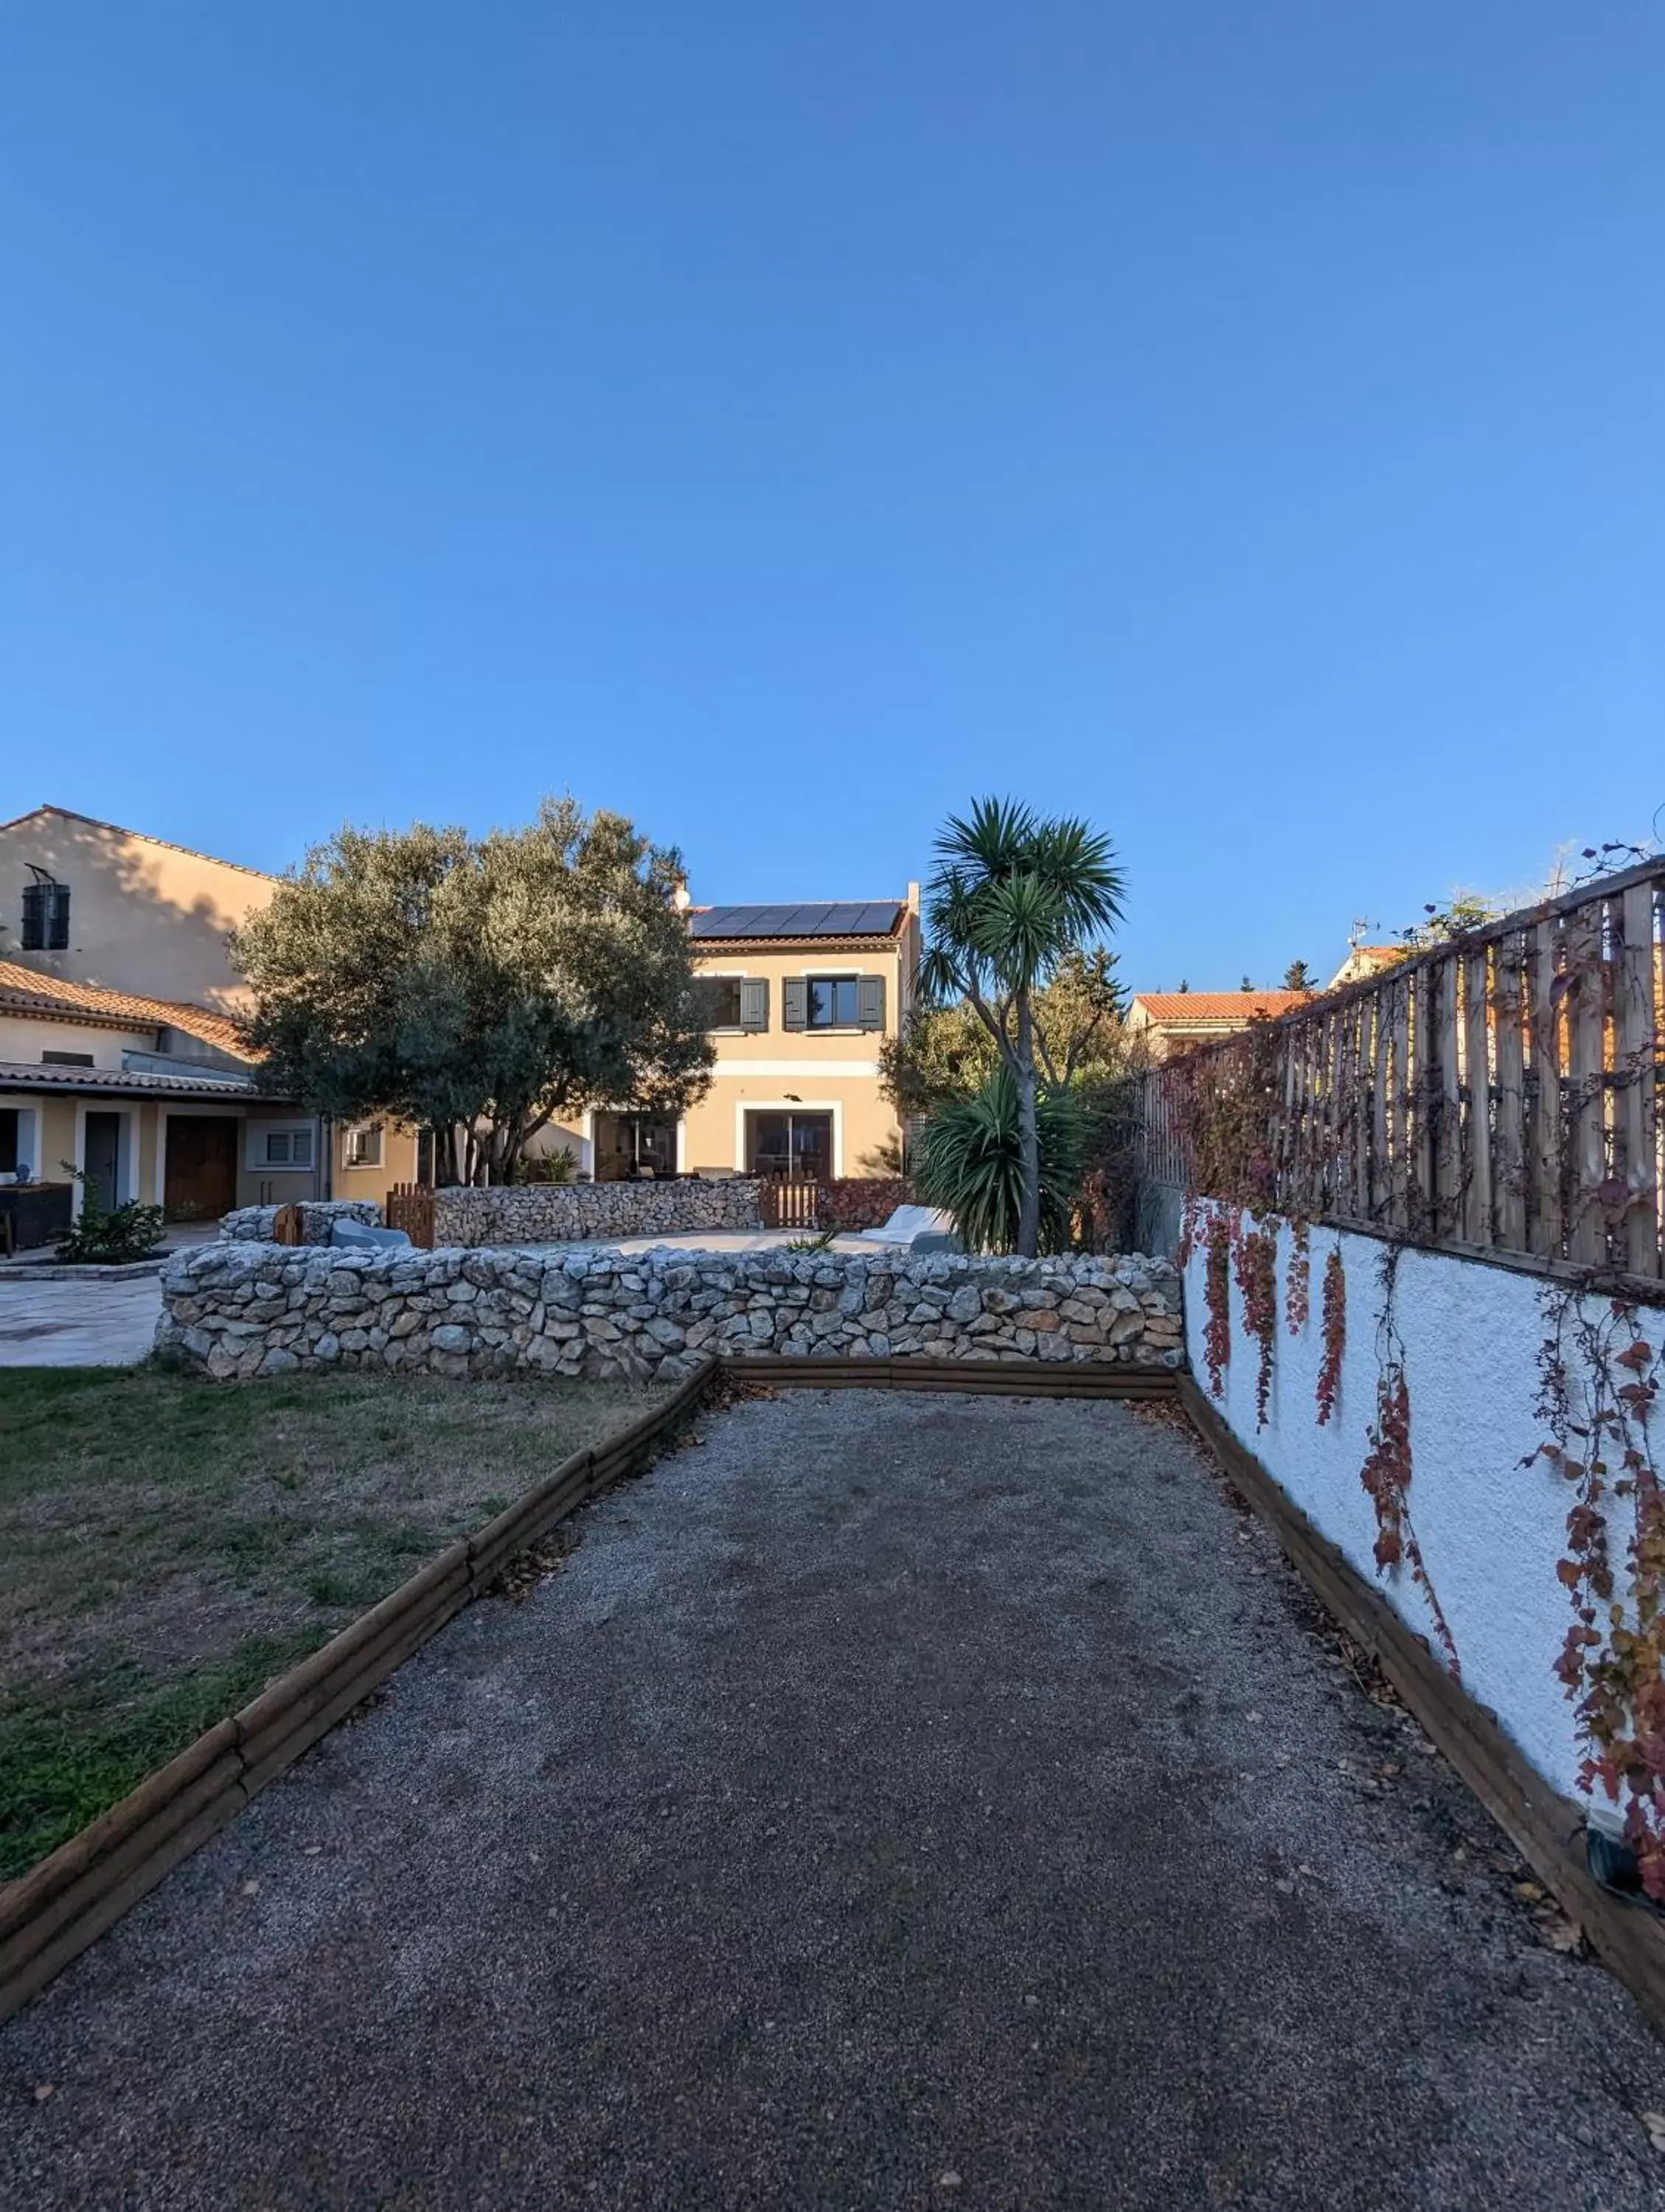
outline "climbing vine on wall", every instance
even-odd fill
[[[1427,1571],[1411,1516],[1408,1495],[1413,1475],[1410,1395],[1404,1360],[1405,1348],[1395,1316],[1398,1267],[1403,1247],[1389,1243],[1382,1252],[1380,1272],[1382,1303],[1377,1325],[1378,1377],[1376,1416],[1370,1431],[1370,1448],[1359,1478],[1374,1506],[1378,1532],[1373,1553],[1379,1569],[1389,1576],[1403,1566],[1411,1575],[1427,1603],[1433,1628],[1453,1676],[1461,1679],[1461,1668],[1455,1642]]]
[[[1547,1329],[1540,1352],[1538,1411],[1550,1434],[1522,1463],[1542,1460],[1573,1488],[1566,1523],[1568,1550],[1556,1571],[1571,1595],[1574,1614],[1555,1670],[1573,1699],[1583,1755],[1578,1779],[1588,1791],[1599,1782],[1624,1814],[1625,1834],[1648,1895],[1665,1902],[1665,1512],[1652,1429],[1665,1360],[1648,1342],[1633,1305],[1616,1299],[1595,1312],[1573,1285],[1554,1284],[1540,1293]],[[1623,1595],[1617,1595],[1608,1510],[1611,1499],[1626,1500],[1631,1527],[1625,1550]]]
[[[1217,1398],[1223,1396],[1224,1370],[1229,1364],[1231,1347],[1230,1292],[1233,1218],[1228,1208],[1215,1206],[1209,1209],[1205,1229],[1205,1290],[1206,1321],[1203,1339],[1203,1351],[1211,1393]]]
[[[1278,1325],[1277,1261],[1278,1232],[1276,1225],[1249,1225],[1240,1223],[1235,1242],[1236,1273],[1248,1331],[1257,1341],[1260,1354],[1256,1379],[1257,1427],[1265,1427],[1268,1413]]]
[[[1346,1340],[1346,1271],[1339,1243],[1332,1246],[1326,1258],[1322,1288],[1322,1358],[1316,1387],[1316,1416],[1319,1425],[1327,1425],[1334,1413],[1340,1390]]]
[[[1310,1310],[1310,1225],[1303,1219],[1297,1218],[1291,1222],[1291,1250],[1285,1288],[1285,1319],[1291,1335],[1299,1335],[1306,1328]]]

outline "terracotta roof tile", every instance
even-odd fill
[[[248,1080],[230,1073],[204,1069],[200,1075],[0,1061],[0,1091],[58,1090],[103,1094],[257,1098],[260,1097]]]
[[[1268,990],[1251,992],[1140,993],[1131,1002],[1145,1010],[1154,1023],[1164,1025],[1188,1021],[1248,1020],[1261,1014],[1273,1018],[1308,1003],[1316,994],[1300,991]]]
[[[15,1011],[63,1012],[89,1015],[106,1014],[118,1021],[175,1027],[222,1051],[246,1060],[251,1056],[236,1023],[223,1014],[190,1003],[166,1001],[105,989],[44,974],[15,963],[0,960],[0,998]]]

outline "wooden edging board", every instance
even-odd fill
[[[665,1402],[596,1449],[574,1454],[483,1528],[458,1542],[230,1717],[221,1722],[21,1879],[0,1889],[0,2021],[8,2018],[381,1682],[497,1576],[511,1554],[540,1536],[631,1468],[705,1395],[721,1370],[712,1358],[685,1379]]]
[[[737,1379],[775,1387],[893,1389],[1031,1396],[1142,1399],[1174,1397],[1176,1376],[1167,1369],[1146,1370],[1106,1363],[1038,1363],[1033,1359],[945,1359],[912,1356],[852,1358],[784,1355],[727,1356],[723,1359],[725,1371]]]
[[[1376,1660],[1414,1717],[1607,1966],[1645,2007],[1656,2027],[1665,2030],[1665,1923],[1601,1887],[1588,1870],[1582,1846],[1583,1810],[1555,1790],[1505,1735],[1494,1713],[1471,1698],[1416,1633],[1297,1506],[1257,1459],[1241,1443],[1189,1375],[1178,1380],[1179,1402],[1235,1486],[1273,1532],[1294,1567],[1350,1637]]]

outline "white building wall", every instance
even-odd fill
[[[1574,1796],[1580,1759],[1572,1705],[1554,1671],[1572,1616],[1572,1599],[1555,1571],[1568,1550],[1565,1522],[1575,1491],[1541,1459],[1522,1465],[1550,1433],[1536,1411],[1546,1321],[1543,1279],[1516,1269],[1412,1248],[1400,1252],[1394,1305],[1411,1407],[1410,1517],[1458,1655],[1464,1685],[1557,1789]],[[1231,1353],[1217,1410],[1297,1504],[1438,1651],[1427,1604],[1403,1565],[1384,1577],[1376,1565],[1376,1515],[1360,1480],[1376,1410],[1383,1241],[1317,1228],[1310,1233],[1310,1313],[1303,1331],[1291,1336],[1284,1309],[1292,1234],[1279,1233],[1278,1330],[1267,1425],[1257,1429],[1258,1342],[1249,1334],[1233,1269]],[[1346,1277],[1346,1340],[1339,1401],[1328,1426],[1318,1425],[1315,1395],[1322,1358],[1322,1285],[1327,1254],[1339,1245]],[[1206,1249],[1200,1239],[1185,1271],[1186,1337],[1190,1366],[1206,1395]],[[1629,1525],[1622,1500],[1609,1499],[1606,1514],[1619,1590]],[[1638,1319],[1653,1349],[1665,1346],[1665,1310],[1640,1309]],[[1585,1297],[1580,1307],[1599,1316],[1612,1301]],[[1665,1455],[1665,1432],[1655,1437],[1656,1455]]]

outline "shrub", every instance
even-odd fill
[[[511,1181],[519,1185],[568,1185],[578,1178],[578,1157],[566,1147],[537,1154],[523,1153],[516,1164]]]
[[[940,1105],[922,1130],[913,1155],[913,1182],[920,1200],[951,1212],[967,1250],[1007,1254],[1016,1248],[1024,1180],[1018,1086],[1003,1066],[975,1094]],[[1036,1100],[1040,1157],[1040,1249],[1050,1252],[1066,1249],[1069,1244],[1072,1205],[1079,1178],[1084,1133],[1080,1115],[1067,1093],[1042,1090]]]
[[[158,1249],[164,1230],[163,1208],[132,1201],[109,1211],[101,1205],[99,1182],[67,1162],[60,1164],[83,1189],[82,1213],[56,1249],[58,1259],[63,1263],[118,1265],[144,1259]]]

